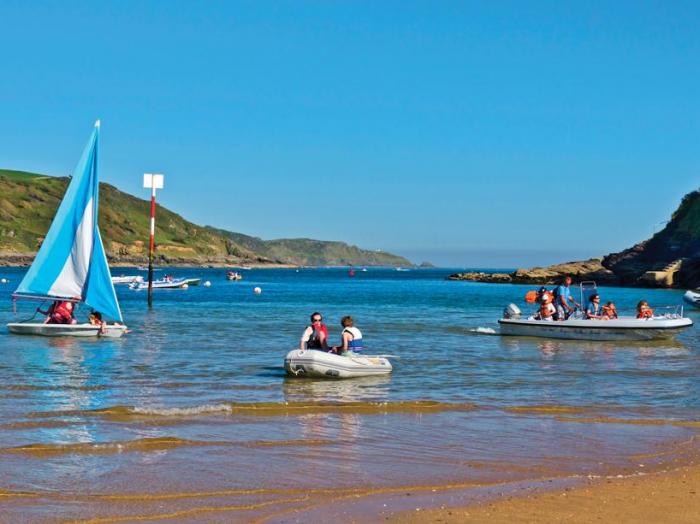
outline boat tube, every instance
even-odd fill
[[[392,372],[392,365],[386,357],[369,355],[365,356],[356,355],[350,356],[343,356],[319,350],[307,349],[308,350],[294,349],[287,354],[284,361],[284,367],[288,375],[299,377],[326,378],[348,378],[388,374]]]

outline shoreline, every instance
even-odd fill
[[[524,522],[563,522],[584,523],[596,521],[629,523],[646,522],[667,522],[682,523],[700,522],[700,467],[696,460],[687,465],[677,465],[673,468],[625,476],[607,476],[599,478],[583,478],[572,486],[559,486],[554,489],[543,489],[536,487],[502,490],[496,497],[463,505],[419,508],[392,513],[384,517],[387,522],[405,522],[419,524],[434,522],[452,523],[471,522],[501,524]]]

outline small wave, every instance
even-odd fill
[[[109,454],[133,451],[150,451],[170,449],[182,446],[192,446],[215,445],[219,443],[214,443],[181,439],[174,437],[159,437],[155,438],[146,438],[127,441],[96,443],[50,444],[32,444],[8,448],[0,448],[0,453],[25,454],[36,456],[49,456],[67,454]]]
[[[400,401],[398,402],[343,402],[332,403],[296,402],[231,403],[211,404],[199,406],[166,408],[119,406],[90,410],[80,410],[45,412],[36,412],[29,415],[33,417],[88,416],[104,417],[116,421],[128,421],[138,419],[158,419],[163,418],[180,419],[200,416],[223,415],[268,416],[283,416],[327,413],[374,414],[399,413],[429,413],[449,411],[469,411],[477,408],[472,403],[449,403],[434,401]]]
[[[696,428],[700,428],[700,420],[657,419],[622,418],[620,418],[602,416],[598,417],[568,417],[560,416],[555,419],[564,422],[574,422],[590,424],[598,423],[613,424],[648,425],[668,425],[680,427]]]

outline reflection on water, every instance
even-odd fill
[[[700,418],[699,344],[696,328],[685,331],[676,342],[588,342],[495,336],[491,332],[504,305],[523,295],[525,287],[445,282],[445,271],[362,271],[350,282],[344,270],[251,270],[244,284],[225,281],[223,271],[190,269],[172,271],[177,276],[203,277],[214,285],[157,295],[154,310],[145,308],[145,295],[121,288],[117,291],[132,333],[117,340],[0,336],[4,356],[0,366],[0,456],[3,466],[0,490],[29,493],[48,502],[22,505],[18,493],[0,513],[0,520],[40,519],[48,506],[64,520],[86,516],[143,515],[194,510],[193,505],[210,508],[217,503],[241,508],[242,521],[286,507],[282,499],[305,497],[314,489],[351,496],[412,485],[468,485],[548,475],[636,471],[641,458],[677,455],[681,442],[694,442]],[[329,323],[331,340],[339,338],[339,318],[352,313],[365,335],[370,353],[398,354],[392,375],[348,380],[317,380],[286,378],[282,368],[284,354],[297,342],[311,312],[320,309]],[[646,300],[671,304],[681,292],[644,289]],[[638,301],[636,290],[608,289],[622,308]],[[114,501],[138,496],[141,505],[128,506]],[[0,310],[0,322],[12,320],[10,308]],[[261,296],[249,292],[256,285],[266,290]],[[196,511],[180,518],[207,518]],[[19,281],[19,271],[9,269],[12,281]]]

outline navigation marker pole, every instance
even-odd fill
[[[148,304],[149,308],[152,307],[152,295],[153,273],[154,243],[155,225],[156,193],[156,189],[162,189],[164,185],[164,175],[158,174],[145,173],[143,179],[143,187],[151,189],[150,226],[149,256],[148,277]]]

